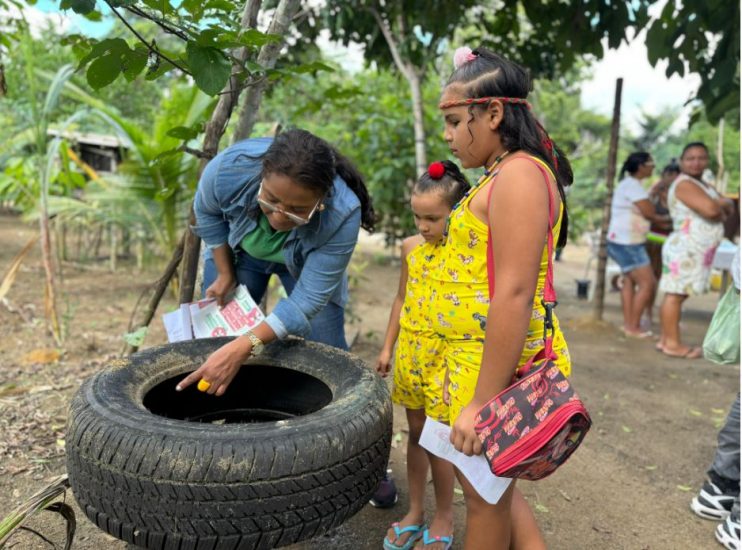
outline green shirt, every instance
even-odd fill
[[[285,259],[283,253],[283,246],[290,232],[289,231],[281,232],[275,231],[270,225],[266,216],[261,213],[255,228],[242,239],[241,246],[250,256],[262,260],[276,263],[285,264]]]

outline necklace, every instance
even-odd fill
[[[452,207],[451,212],[447,218],[445,228],[442,236],[444,244],[447,238],[451,220],[451,215],[471,194],[493,178],[498,173],[494,170],[500,163],[511,151],[506,150],[505,152],[495,158],[492,164],[487,168],[486,168],[484,173],[479,179],[475,185],[471,187],[461,199]]]

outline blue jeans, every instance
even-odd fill
[[[296,281],[291,275],[283,264],[270,262],[254,258],[242,250],[236,250],[234,260],[234,265],[238,284],[244,284],[255,301],[259,304],[266,291],[271,275],[276,274],[279,278],[287,294],[293,291]],[[330,345],[344,350],[348,350],[344,329],[344,308],[329,301],[321,311],[310,320],[311,330],[308,340]],[[210,254],[206,254],[204,265],[202,296],[207,288],[213,283],[217,275],[216,267]]]
[[[628,273],[638,268],[650,264],[650,259],[644,243],[631,245],[620,244],[609,241],[607,243],[607,255],[611,258],[619,265],[623,274]]]

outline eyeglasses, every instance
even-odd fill
[[[320,198],[314,206],[306,218],[301,217],[295,214],[286,211],[276,205],[259,197],[262,193],[262,180],[259,188],[257,200],[259,205],[267,210],[271,213],[279,213],[283,215],[296,225],[305,225],[309,223],[314,214],[320,206],[322,199]]]

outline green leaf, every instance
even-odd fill
[[[177,148],[173,148],[160,153],[153,159],[152,164],[156,164],[168,158],[178,154],[182,152]]]
[[[191,128],[183,126],[179,126],[172,128],[166,132],[166,135],[172,137],[179,139],[185,140],[189,140],[193,139],[197,137],[199,133],[198,129]]]
[[[536,503],[534,506],[534,508],[538,511],[542,513],[549,513],[549,509],[544,505],[540,503]]]
[[[632,431],[633,430],[629,427],[624,425],[623,424],[622,429],[625,433],[631,433]]]
[[[97,11],[93,10],[94,11],[87,12],[82,15],[87,19],[87,20],[95,22],[100,22],[103,18],[101,13]]]
[[[298,65],[299,66],[288,67],[286,70],[289,72],[300,74],[310,73],[314,73],[320,71],[334,72],[335,70],[330,66],[321,62],[316,61],[311,63]]]
[[[239,34],[238,42],[244,46],[253,47],[261,47],[266,44],[271,43],[280,43],[282,39],[281,35],[263,33],[257,30],[251,28]]]
[[[130,50],[129,46],[125,40],[120,38],[114,38],[112,39],[106,39],[93,44],[89,52],[80,61],[77,68],[79,70],[94,59],[107,54],[114,54],[121,55]]]
[[[135,50],[129,50],[123,57],[123,71],[124,76],[128,82],[132,82],[144,69],[147,63],[148,55],[148,50],[145,48],[138,48]]]
[[[129,6],[135,4],[136,0],[110,0],[110,4],[114,7],[120,7]]]
[[[101,89],[114,81],[122,71],[120,56],[109,54],[96,58],[89,66],[86,75],[88,84],[95,90]]]
[[[76,13],[85,14],[94,10],[95,6],[95,0],[62,0],[60,4],[60,9],[66,10],[71,9]]]
[[[123,338],[129,346],[140,347],[143,343],[147,333],[147,326],[141,327],[135,331],[123,335]]]
[[[204,9],[204,3],[200,0],[184,0],[180,6],[184,9],[196,20],[200,19],[203,13]]]
[[[203,47],[194,42],[189,42],[186,48],[186,53],[187,61],[192,73],[197,86],[206,93],[213,96],[220,92],[226,84],[230,76],[231,70],[231,64],[223,55],[220,50],[212,47]]]
[[[689,486],[685,485],[676,485],[677,489],[682,490],[680,491],[688,492],[692,490],[693,488]]]
[[[702,412],[691,408],[688,412],[692,415],[698,417],[704,416]]]
[[[212,10],[218,10],[228,12],[236,11],[237,7],[235,3],[228,0],[210,0],[205,4],[205,9]]]
[[[153,9],[159,11],[164,15],[172,14],[174,11],[168,0],[142,0],[144,4]]]

